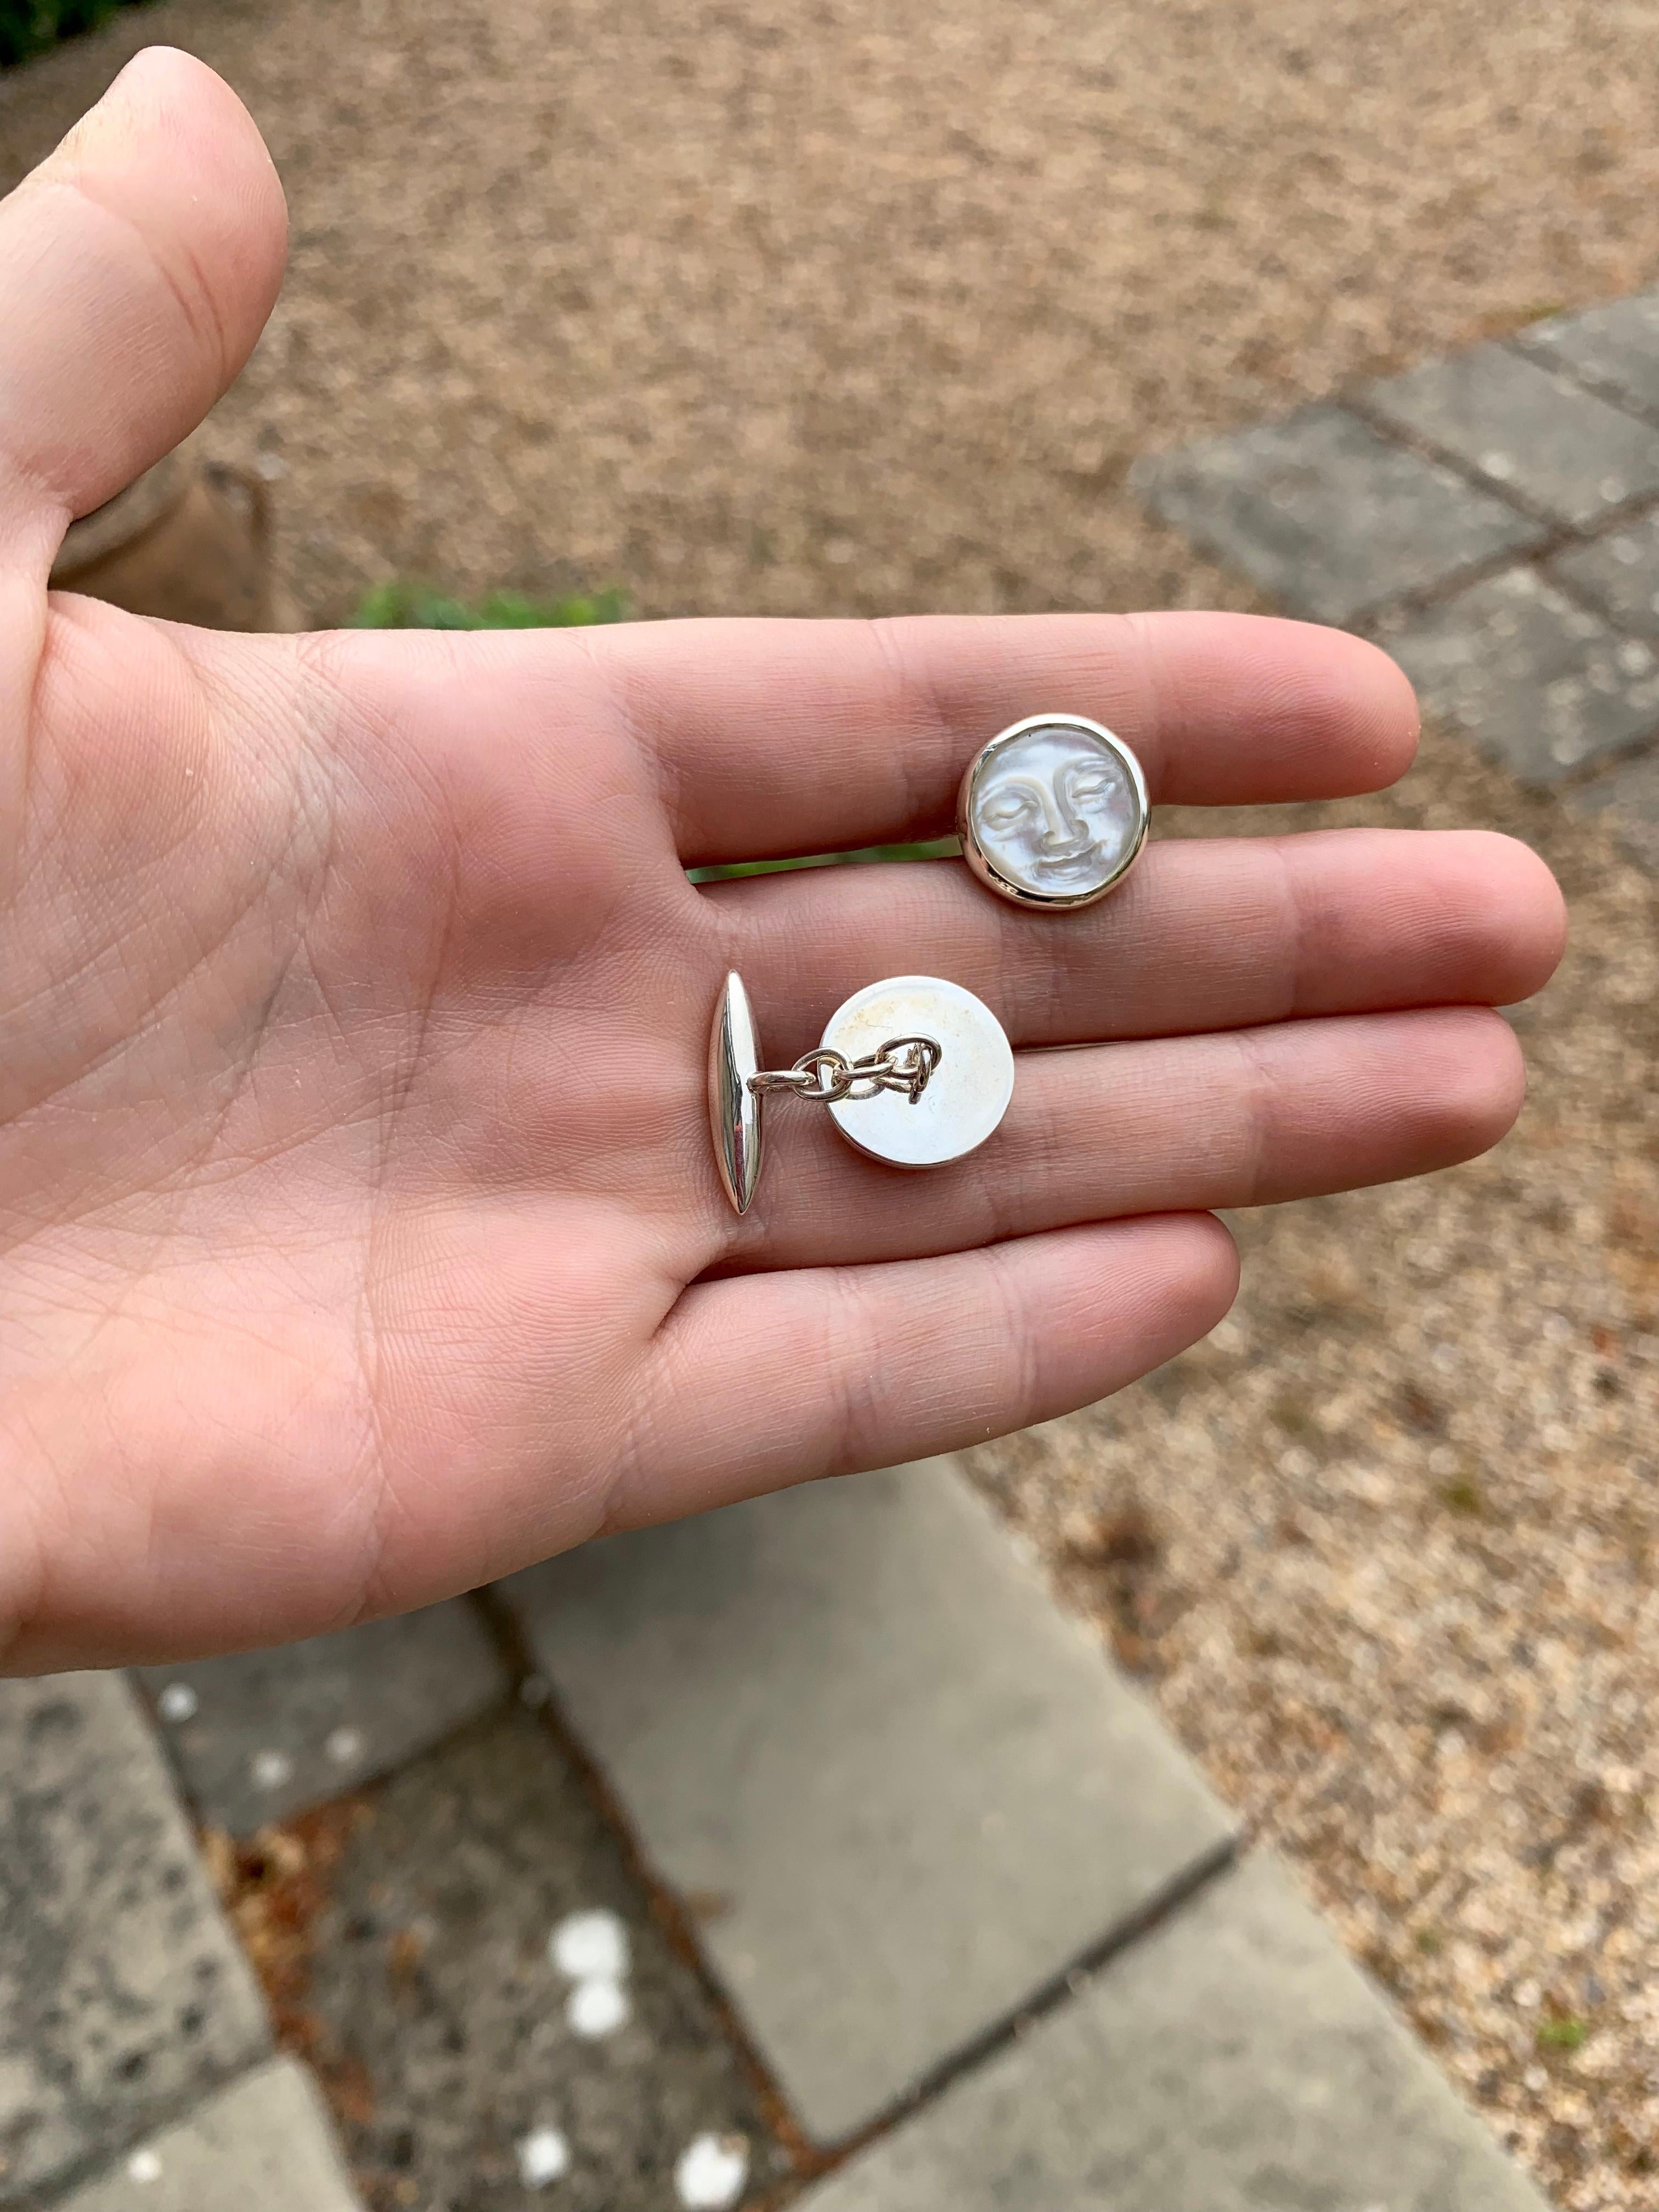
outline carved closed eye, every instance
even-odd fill
[[[1109,769],[1091,764],[1070,764],[1060,771],[1060,787],[1065,798],[1073,804],[1086,803],[1109,796],[1114,788],[1114,779]]]
[[[1027,821],[1041,817],[1042,809],[1041,794],[1035,785],[1024,780],[1008,780],[985,799],[979,811],[982,825],[993,830],[1010,830]]]

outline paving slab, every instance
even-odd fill
[[[1560,523],[1585,528],[1634,497],[1659,492],[1659,430],[1504,343],[1492,343],[1371,385],[1361,395],[1367,407],[1394,427],[1422,438],[1508,491],[1519,495]]]
[[[1620,628],[1659,640],[1659,512],[1564,554],[1547,564],[1552,573]]]
[[[460,1732],[379,1786],[368,1800],[372,1813],[325,1876],[328,1902],[316,1923],[306,2025],[319,2072],[342,2083],[342,2138],[361,2186],[375,2207],[464,2208],[464,2212],[525,2212],[539,2200],[556,2212],[669,2212],[676,2167],[698,2137],[739,2139],[756,2187],[775,2185],[790,2170],[717,2006],[694,1966],[678,1954],[569,1754],[541,1718],[512,1705]],[[526,2191],[520,2167],[545,2172],[564,2162],[544,2201]],[[587,1929],[589,1959],[551,1937]]]
[[[1659,293],[1650,292],[1532,325],[1512,343],[1635,409],[1659,415]]]
[[[1604,816],[1632,857],[1647,868],[1659,874],[1659,754],[1647,753],[1572,791],[1569,802],[1573,811],[1583,815]]]
[[[1084,1989],[799,2202],[801,2212],[1547,2212],[1542,2201],[1297,1896],[1274,1861],[1261,1856],[1218,1878],[1162,1926],[1109,1963]]]
[[[1229,1820],[1146,1706],[1053,1601],[951,1462],[938,1462],[803,1488],[667,1528],[605,1540],[503,1585],[572,1724],[608,1776],[653,1867],[698,1912],[706,1952],[810,2136],[829,2142],[864,2124],[1228,1847]]]
[[[1130,483],[1161,519],[1180,528],[1212,554],[1234,564],[1291,613],[1345,624],[1394,599],[1427,592],[1471,568],[1540,544],[1547,532],[1503,500],[1473,485],[1455,470],[1426,459],[1384,438],[1346,408],[1321,404],[1284,420],[1143,459],[1131,470]]]
[[[1376,635],[1413,679],[1425,712],[1462,729],[1528,785],[1547,787],[1648,738],[1659,726],[1659,662],[1645,642],[1620,635],[1529,568],[1516,568],[1480,582],[1434,608],[1377,626]]]
[[[88,1674],[0,1682],[0,2204],[10,2204],[130,2142],[161,2116],[247,2066],[269,2047],[264,2010],[246,1964],[218,1910],[166,1767],[127,1686],[118,1676]]]
[[[212,2212],[233,2205],[237,2212],[360,2212],[360,2203],[334,2142],[330,2124],[309,2075],[294,2061],[282,2058],[260,2067],[207,2101],[181,2123],[152,2136],[64,2201],[59,2212]]]
[[[190,1798],[204,1820],[241,1836],[343,1793],[412,1758],[506,1695],[509,1681],[491,1637],[471,1600],[456,1600],[401,1618],[372,1623],[287,1647],[139,1671]]]

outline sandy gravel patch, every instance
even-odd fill
[[[1465,2093],[1571,2212],[1651,2206],[1659,2160],[1659,897],[1651,881],[1446,739],[1430,739],[1418,769],[1389,800],[1316,810],[1322,820],[1498,823],[1530,838],[1559,868],[1574,907],[1575,944],[1550,991],[1518,1015],[1533,1091],[1519,1132],[1483,1163],[1401,1186],[1235,1218],[1246,1267],[1239,1304],[1206,1343],[1104,1407],[974,1454],[974,1469],[1048,1561],[1254,1832],[1283,1849],[1356,1955],[1392,1990]]]

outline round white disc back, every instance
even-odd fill
[[[885,979],[855,994],[830,1017],[821,1042],[854,1061],[878,1053],[890,1041],[914,1036],[930,1036],[941,1047],[942,1059],[915,1104],[902,1091],[883,1091],[871,1097],[841,1101],[828,1109],[842,1134],[859,1149],[897,1167],[922,1168],[946,1164],[971,1153],[997,1129],[1011,1100],[1014,1079],[1013,1052],[996,1016],[973,994],[946,980],[915,975]]]

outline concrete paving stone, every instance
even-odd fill
[[[360,2212],[360,2202],[337,2149],[329,2121],[308,2075],[291,2059],[279,2059],[257,2069],[201,2106],[181,2123],[151,2137],[64,2201],[58,2212],[212,2212],[233,2205],[237,2212]]]
[[[1492,483],[1529,501],[1559,522],[1586,527],[1633,497],[1659,491],[1659,431],[1508,345],[1494,343],[1436,362],[1364,388],[1367,407],[1401,430],[1415,434],[1475,470]]]
[[[1528,786],[1547,787],[1561,782],[1581,767],[1631,747],[1659,726],[1659,662],[1646,643],[1620,636],[1528,567],[1505,571],[1425,611],[1378,623],[1376,635],[1415,684],[1425,713],[1466,732]]]
[[[1650,292],[1571,315],[1553,318],[1522,331],[1512,343],[1631,406],[1659,415],[1659,293]]]
[[[190,1797],[205,1820],[240,1836],[336,1796],[416,1755],[506,1694],[509,1680],[490,1635],[471,1600],[456,1600],[401,1618],[379,1621],[289,1646],[195,1662],[139,1669]]]
[[[313,1966],[305,2002],[308,2045],[324,2084],[340,2083],[343,2141],[360,2186],[377,2212],[408,2206],[523,2212],[541,2203],[563,2212],[663,2212],[675,2204],[675,2166],[699,2136],[741,2136],[757,2188],[790,2171],[715,2003],[693,1966],[678,1954],[570,1757],[543,1721],[514,1705],[477,1723],[377,1787],[371,1814],[325,1877],[329,1899],[313,1925]],[[552,1956],[553,1933],[594,1912],[610,1915],[623,1954],[618,1978],[583,1985],[574,1944]],[[544,2195],[526,2189],[520,2160],[546,2160],[550,2130],[567,2150],[567,2169]],[[595,1991],[618,1987],[624,2017],[604,2034],[592,2035]]]
[[[269,2047],[264,2010],[245,1960],[218,1911],[164,1763],[125,1683],[118,1676],[88,1674],[0,1682],[0,2204],[9,2204],[129,2143],[161,2115],[250,2064]]]
[[[1598,608],[1617,627],[1659,639],[1659,511],[1632,525],[1562,554],[1547,565],[1551,571]]]
[[[1130,483],[1161,519],[1180,528],[1212,555],[1233,564],[1292,613],[1344,624],[1398,597],[1425,592],[1474,566],[1538,544],[1546,532],[1502,500],[1472,485],[1456,471],[1427,460],[1385,439],[1346,409],[1322,404],[1289,418],[1142,459],[1131,470]]]
[[[504,1587],[570,1721],[608,1777],[656,1870],[684,1897],[702,1900],[705,1950],[809,2134],[832,2142],[864,2124],[1227,1846],[1228,1820],[1146,1708],[1052,1599],[950,1462],[805,1486],[673,1526],[608,1540],[523,1574]]]
[[[1296,1895],[1274,1861],[1261,1856],[1215,1880],[1161,1927],[1111,1961],[1080,1990],[799,2202],[803,2212],[1547,2212],[1541,2198],[1453,2094],[1429,2058]]]
[[[1632,856],[1653,873],[1659,874],[1659,751],[1650,751],[1571,792],[1568,803],[1573,811],[1588,816],[1604,815]]]

